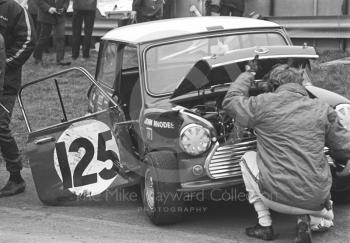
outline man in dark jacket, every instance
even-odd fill
[[[206,15],[209,16],[219,16],[220,14],[220,10],[221,0],[207,0],[205,3],[206,11]]]
[[[38,0],[28,0],[27,4],[28,6],[28,11],[31,16],[33,20],[36,31],[36,36],[38,37],[40,33],[40,25],[37,20],[38,12],[38,7],[36,1]]]
[[[137,22],[142,23],[140,22],[144,22],[162,19],[163,15],[163,10],[164,0],[133,0],[132,9],[132,10],[137,12],[136,13]]]
[[[43,52],[49,40],[51,32],[54,27],[54,34],[56,49],[56,63],[63,66],[70,65],[70,62],[64,62],[65,44],[65,14],[69,4],[69,0],[37,0],[37,4],[39,8],[38,15],[38,19],[37,19],[41,26],[39,37],[34,53],[35,63],[37,64],[42,63]]]
[[[174,4],[174,0],[164,0],[163,9],[163,19],[169,19],[173,17],[173,15],[174,9],[173,9],[175,5]]]
[[[97,0],[73,0],[73,14],[72,25],[73,33],[72,37],[73,41],[72,48],[72,58],[76,60],[79,56],[81,41],[81,37],[82,25],[84,21],[84,39],[82,47],[83,47],[83,58],[89,58],[89,54],[91,43],[93,29],[96,11],[97,4]]]
[[[27,3],[28,7],[28,11],[30,14],[34,22],[34,25],[37,30],[37,19],[38,11],[38,7],[36,1],[38,0],[28,0]]]
[[[221,0],[220,7],[220,15],[227,16],[243,16],[245,5],[245,4],[244,0]]]
[[[342,15],[348,15],[349,13],[349,1],[347,0],[343,0],[341,8],[341,11]]]
[[[0,95],[0,146],[3,157],[6,163],[6,167],[10,174],[9,182],[0,191],[0,197],[15,195],[25,190],[25,183],[21,176],[20,172],[22,168],[22,160],[16,142],[13,137],[9,126],[12,112],[18,90],[21,86],[21,67],[30,56],[34,48],[35,34],[33,30],[33,25],[27,12],[20,4],[13,0],[0,0],[0,34],[4,37],[6,57],[4,83],[4,88]]]
[[[299,215],[297,227],[298,233],[295,242],[311,242],[311,228],[325,230],[333,225],[333,213],[331,209],[330,190],[332,183],[332,175],[324,151],[325,146],[329,147],[340,160],[345,161],[350,160],[350,131],[346,130],[339,122],[336,112],[327,104],[317,99],[311,99],[302,84],[302,75],[298,70],[287,65],[281,65],[272,70],[270,77],[270,81],[275,88],[274,92],[267,93],[252,97],[248,97],[248,92],[251,84],[254,80],[254,69],[246,68],[252,72],[244,72],[232,84],[223,102],[223,108],[239,124],[244,127],[254,128],[257,138],[257,152],[249,152],[243,156],[241,166],[244,182],[249,195],[249,201],[253,204],[258,216],[258,223],[255,227],[247,228],[246,233],[250,236],[267,240],[273,239],[272,221],[270,215],[269,208],[282,213]]]

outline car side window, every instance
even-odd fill
[[[97,80],[102,83],[109,88],[113,88],[117,73],[117,69],[118,51],[119,53],[118,46],[120,46],[116,43],[111,42],[106,44],[104,48],[103,53],[100,59],[99,70],[97,77]]]
[[[138,68],[138,61],[137,50],[136,46],[125,46],[124,51],[123,57],[122,70],[125,70],[134,68]]]
[[[137,51],[137,46],[126,45],[121,49],[123,49],[122,68],[121,80],[117,83],[116,92],[119,98],[119,102],[121,102],[124,110],[125,114],[127,120],[132,119],[137,119],[137,117],[141,108],[142,103],[141,102],[141,94],[140,85],[139,72],[138,67],[139,67]]]

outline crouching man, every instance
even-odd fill
[[[262,94],[255,97],[248,97],[248,91],[253,80],[257,67],[256,63],[251,63],[246,68],[246,72],[242,73],[231,86],[223,102],[223,107],[227,113],[242,126],[255,129],[257,138],[257,152],[248,152],[242,157],[241,167],[244,181],[249,197],[249,202],[253,204],[258,216],[258,225],[246,229],[247,236],[268,240],[273,240],[274,236],[269,209],[286,214],[298,215],[297,222],[297,234],[295,242],[311,242],[311,230],[324,231],[333,226],[333,212],[330,199],[330,190],[332,183],[332,178],[329,166],[323,151],[325,146],[329,147],[344,161],[350,160],[350,133],[340,124],[336,112],[327,104],[317,99],[311,99],[302,84],[302,75],[298,70],[287,65],[279,65],[271,71],[269,79],[273,92]]]

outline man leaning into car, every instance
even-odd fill
[[[330,190],[332,183],[332,176],[324,151],[325,146],[329,147],[340,160],[346,161],[350,159],[350,133],[340,124],[336,112],[327,104],[317,99],[311,99],[302,84],[302,75],[299,70],[285,64],[277,66],[270,73],[269,82],[272,92],[266,93],[253,97],[248,97],[248,92],[258,66],[256,62],[251,62],[246,67],[247,71],[241,74],[231,85],[223,102],[223,108],[236,122],[245,127],[254,128],[257,138],[257,152],[248,152],[242,157],[241,166],[244,181],[248,195],[249,202],[253,204],[258,216],[258,225],[246,229],[247,236],[268,240],[273,240],[274,236],[269,209],[287,214],[298,215],[297,222],[297,235],[294,242],[311,242],[311,231],[324,231],[333,226],[333,221],[334,216],[330,199]]]

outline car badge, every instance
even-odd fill
[[[261,54],[265,54],[269,52],[270,50],[268,48],[262,47],[257,47],[254,51],[256,52],[254,53]]]

